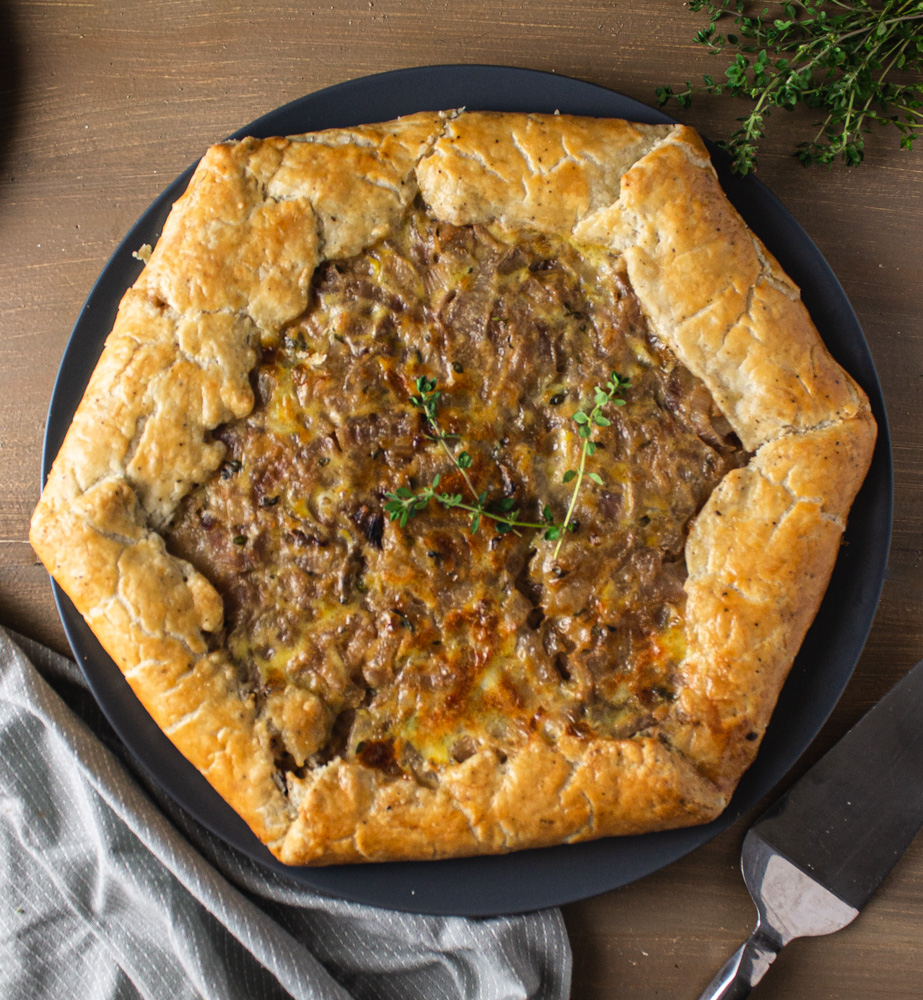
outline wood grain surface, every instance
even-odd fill
[[[489,63],[530,67],[583,78],[652,104],[657,84],[679,84],[717,66],[690,38],[702,19],[674,0],[451,2],[413,0],[341,0],[320,4],[217,0],[148,0],[144,3],[31,0],[0,7],[0,621],[65,651],[47,577],[26,542],[28,519],[38,495],[41,443],[54,377],[71,327],[96,276],[126,230],[158,192],[211,143],[275,106],[330,84],[378,71],[431,63]],[[923,654],[923,197],[923,152],[901,153],[889,135],[872,136],[862,167],[804,170],[788,155],[799,128],[811,121],[797,114],[775,121],[762,154],[760,176],[803,224],[837,273],[864,326],[882,382],[891,422],[896,476],[895,532],[885,589],[870,639],[843,700],[789,782],[815,760]],[[631,886],[565,908],[575,958],[573,997],[603,1000],[659,997],[694,998],[747,932],[754,914],[737,871],[744,821],[685,859]],[[907,998],[923,996],[923,839],[919,837],[857,922],[835,936],[792,944],[753,995],[761,1000]],[[682,118],[715,139],[727,134],[742,108],[729,98],[699,100]]]

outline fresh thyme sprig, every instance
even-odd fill
[[[696,33],[695,40],[717,55],[730,45],[738,48],[721,81],[706,73],[700,87],[687,82],[685,91],[676,93],[669,86],[656,89],[661,106],[673,97],[681,107],[688,107],[696,91],[719,95],[725,92],[755,102],[749,113],[737,120],[742,124],[722,145],[731,155],[733,171],[745,175],[757,166],[758,142],[763,138],[765,123],[775,106],[790,111],[800,104],[826,113],[812,139],[798,143],[796,155],[805,166],[816,163],[831,164],[839,157],[849,166],[859,165],[864,156],[864,137],[875,123],[897,127],[901,148],[909,150],[923,127],[923,35],[923,0],[885,0],[875,7],[867,0],[830,0],[826,3],[786,2],[763,7],[757,16],[747,16],[745,0],[691,0],[689,9],[710,14],[710,24]],[[717,25],[724,14],[731,14],[740,34],[720,34]]]
[[[406,486],[387,493],[384,508],[391,521],[405,527],[410,518],[426,509],[432,500],[449,509],[457,508],[468,513],[472,534],[479,529],[482,517],[494,521],[497,532],[503,534],[522,528],[542,530],[544,539],[559,541],[553,553],[556,559],[566,531],[576,531],[577,524],[572,517],[584,476],[602,487],[603,481],[597,472],[585,472],[587,457],[593,455],[597,446],[592,437],[593,428],[610,426],[611,422],[601,411],[609,404],[624,405],[625,400],[615,397],[632,384],[613,370],[604,387],[595,386],[595,405],[591,411],[578,410],[572,417],[578,426],[577,433],[583,442],[578,469],[565,471],[563,483],[575,482],[564,522],[558,524],[549,505],[542,506],[542,522],[522,521],[513,497],[505,497],[489,502],[487,491],[477,491],[467,471],[473,465],[470,454],[463,450],[457,456],[448,442],[459,435],[447,434],[439,424],[436,409],[441,393],[435,380],[422,376],[415,381],[418,394],[410,397],[411,404],[422,410],[431,432],[425,436],[439,444],[449,459],[462,476],[474,503],[465,502],[461,493],[436,492],[442,478],[437,474],[431,484],[415,493]]]
[[[597,445],[591,437],[594,427],[608,427],[612,422],[601,413],[605,407],[610,404],[621,406],[625,405],[625,399],[615,397],[625,389],[631,387],[630,380],[621,376],[614,369],[606,383],[605,389],[597,385],[594,390],[595,396],[595,405],[588,415],[584,410],[578,410],[572,417],[578,426],[577,433],[583,442],[578,470],[567,470],[562,478],[565,484],[575,479],[573,492],[558,538],[553,557],[556,559],[563,542],[563,534],[573,522],[571,520],[584,475],[599,486],[605,485],[597,472],[585,473],[586,459],[595,453]]]
[[[496,522],[497,533],[506,534],[517,528],[547,528],[546,532],[554,529],[550,509],[546,507],[543,513],[548,518],[542,523],[518,521],[519,509],[513,509],[515,498],[505,497],[493,502],[494,510],[488,508],[486,491],[478,495],[475,504],[465,503],[461,494],[436,493],[441,478],[437,473],[431,485],[415,493],[403,486],[392,493],[385,494],[388,500],[384,508],[392,521],[398,520],[402,528],[412,516],[425,510],[431,500],[435,500],[447,509],[457,508],[468,512],[471,523],[471,532],[475,533],[480,525],[481,518],[485,517]]]
[[[396,519],[403,528],[412,516],[425,510],[431,500],[435,500],[447,509],[458,508],[469,513],[472,534],[478,530],[482,517],[493,520],[499,533],[504,534],[519,528],[545,528],[546,532],[552,530],[554,523],[550,508],[546,506],[543,511],[543,523],[519,521],[520,509],[515,509],[515,498],[503,497],[488,506],[487,491],[477,492],[467,471],[474,462],[467,451],[462,451],[456,456],[447,442],[459,436],[445,433],[438,421],[435,409],[442,392],[437,387],[436,380],[421,376],[414,381],[419,394],[410,396],[411,404],[423,411],[431,432],[427,437],[439,444],[449,459],[462,476],[474,501],[473,505],[464,502],[462,494],[436,493],[441,477],[436,474],[431,485],[415,493],[404,486],[386,494],[387,501],[383,507],[393,523]]]

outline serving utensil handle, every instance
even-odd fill
[[[777,955],[781,946],[761,932],[761,928],[757,927],[747,940],[734,952],[700,996],[698,1000],[742,1000],[749,995],[752,989],[761,979]]]

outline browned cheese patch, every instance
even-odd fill
[[[431,221],[418,203],[398,235],[353,258],[326,263],[315,275],[311,306],[264,351],[253,381],[258,403],[250,416],[215,432],[228,448],[223,469],[184,500],[166,535],[171,551],[188,559],[215,584],[225,602],[224,644],[277,730],[279,768],[301,772],[343,754],[386,772],[434,783],[440,770],[488,745],[503,754],[535,737],[553,742],[561,732],[626,739],[659,724],[676,693],[676,666],[683,656],[684,548],[689,523],[725,473],[747,459],[705,389],[649,331],[618,256],[544,235]],[[539,521],[545,504],[561,522],[574,486],[561,480],[579,461],[581,444],[573,419],[613,369],[631,379],[624,406],[606,410],[612,426],[596,429],[597,451],[587,462],[605,484],[584,483],[575,508],[576,532],[567,534],[557,557],[539,529],[501,535],[486,518],[474,534],[464,512],[431,505],[402,528],[386,519],[385,494],[402,486],[417,490],[441,476],[440,490],[468,495],[466,485],[429,432],[424,416],[410,401],[418,375],[438,380],[440,424],[473,459],[468,475],[490,502],[513,496],[523,520]]]

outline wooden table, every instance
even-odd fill
[[[126,230],[157,193],[210,143],[279,104],[333,83],[382,70],[432,63],[492,63],[531,67],[591,80],[650,104],[656,84],[678,84],[717,67],[690,39],[703,20],[672,0],[566,0],[562,3],[398,0],[336,0],[318,5],[250,0],[148,0],[144,2],[19,1],[0,8],[0,511],[0,621],[65,651],[47,577],[27,544],[27,523],[38,493],[40,453],[46,408],[67,336],[93,280]],[[887,580],[873,632],[847,692],[797,773],[844,733],[923,653],[923,152],[900,153],[892,136],[874,136],[861,169],[803,170],[788,154],[799,119],[788,117],[774,127],[763,151],[760,174],[814,238],[844,285],[867,334],[888,401],[896,468],[895,532]],[[740,823],[691,856],[629,887],[565,908],[575,956],[575,998],[693,998],[749,929],[753,913],[737,870],[744,823]],[[856,923],[836,936],[791,945],[755,995],[762,998],[863,1000],[920,996],[923,949],[923,841],[920,837]],[[683,117],[716,139],[727,133],[742,109],[730,99],[698,101]]]

